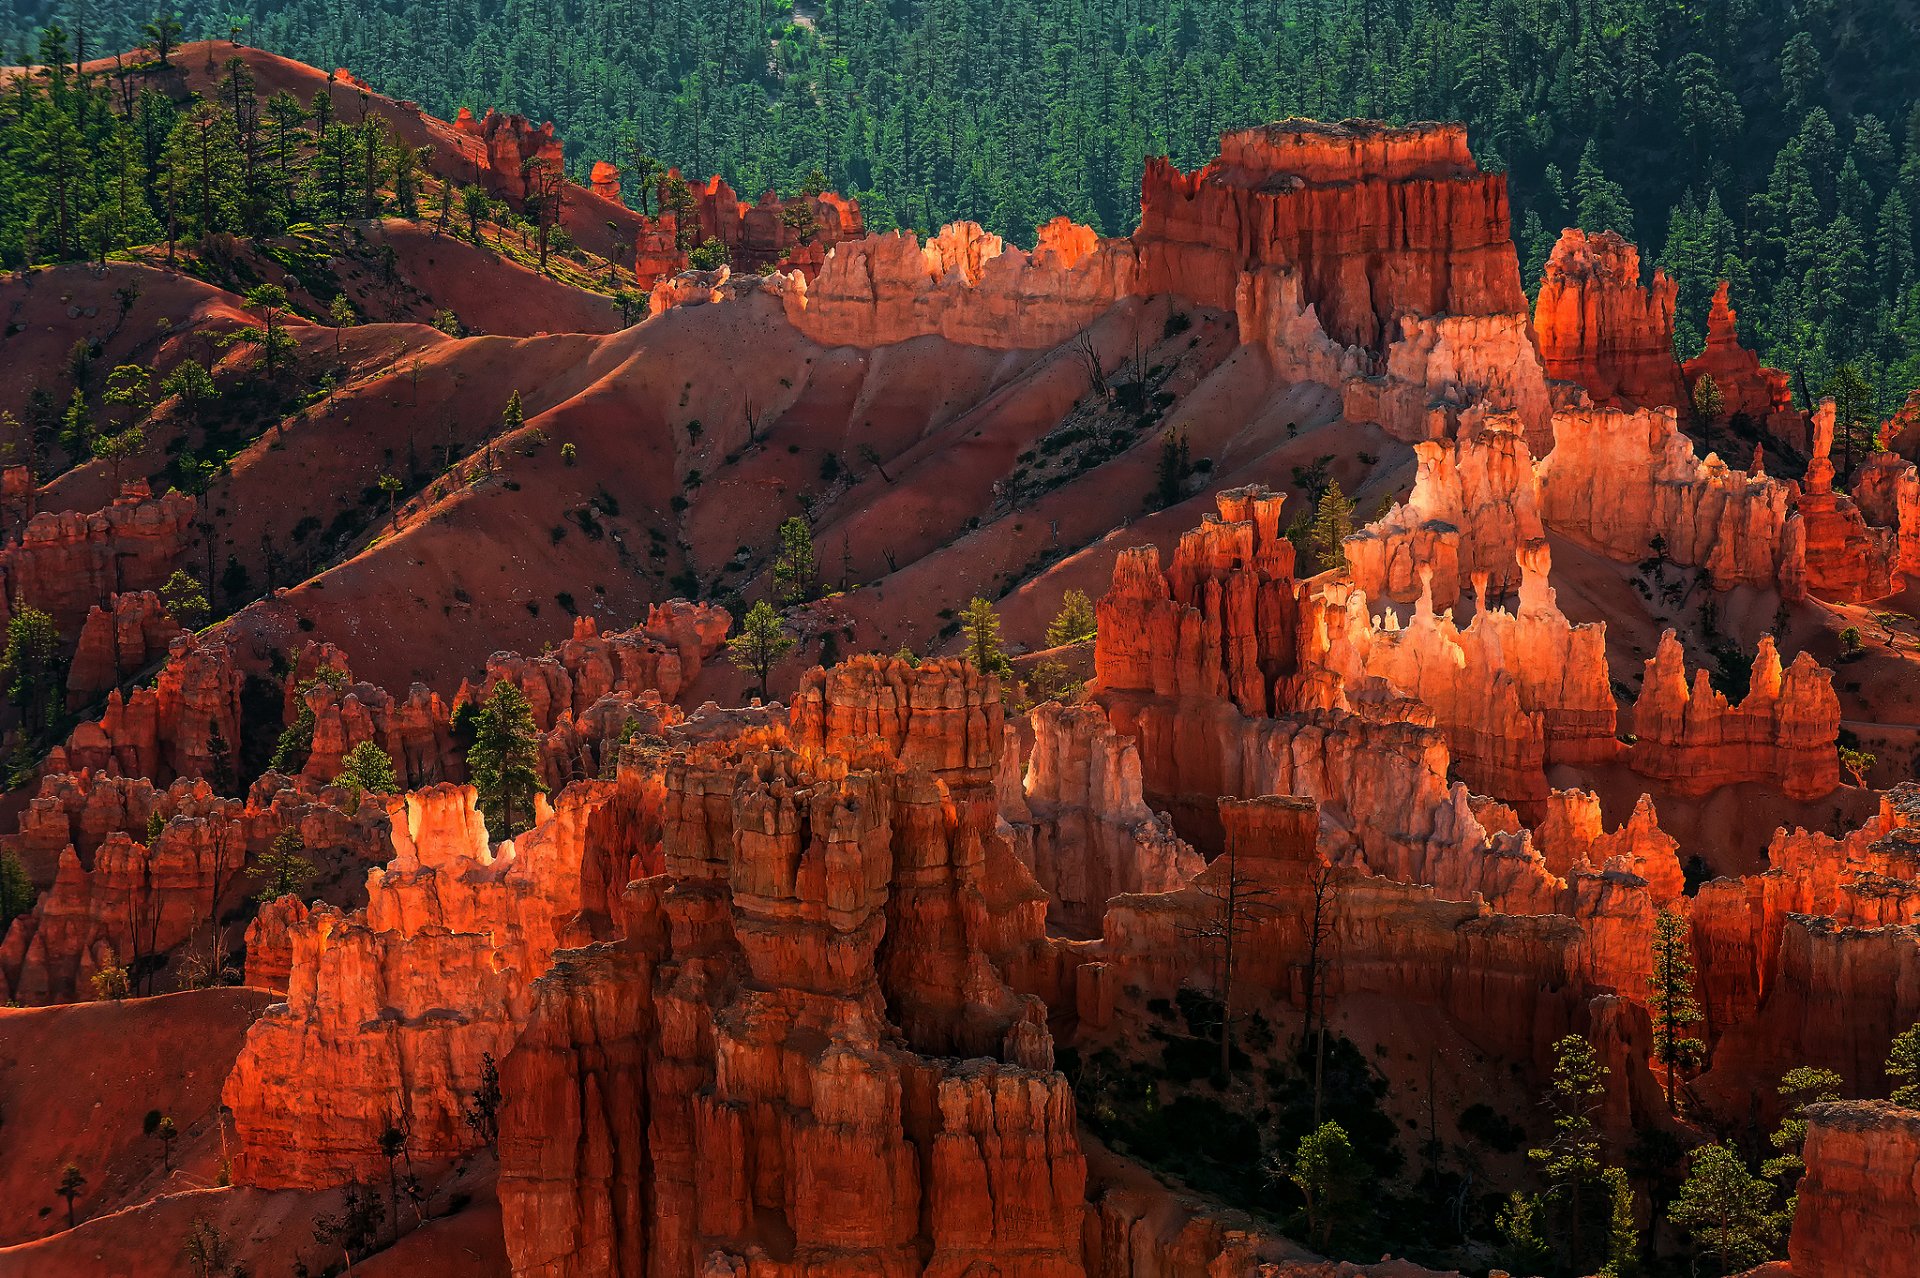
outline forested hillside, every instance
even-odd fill
[[[1204,162],[1219,130],[1291,115],[1466,119],[1483,162],[1512,172],[1517,236],[1530,280],[1562,224],[1620,228],[1681,282],[1681,353],[1697,348],[1714,277],[1732,275],[1748,336],[1817,393],[1848,360],[1883,409],[1920,379],[1920,292],[1915,291],[1913,210],[1920,204],[1920,49],[1914,0],[1283,0],[1176,0],[1162,7],[1133,0],[850,0],[696,3],[692,0],[243,0],[230,12],[184,15],[188,36],[229,34],[320,65],[337,65],[440,114],[492,105],[556,121],[574,167],[651,155],[695,173],[722,172],[741,190],[794,189],[815,166],[864,203],[870,227],[928,227],[966,216],[1018,241],[1059,212],[1117,234],[1133,224],[1142,157],[1165,152],[1186,167]],[[65,6],[29,0],[10,13],[16,43],[56,19],[93,54],[135,45],[147,15],[131,0]]]

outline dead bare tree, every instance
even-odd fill
[[[1089,330],[1082,330],[1069,342],[1069,348],[1082,362],[1086,369],[1090,390],[1095,394],[1104,396],[1107,392],[1107,384],[1100,354]]]
[[[1243,874],[1238,863],[1238,850],[1231,838],[1225,851],[1193,886],[1216,905],[1212,914],[1180,928],[1181,934],[1214,949],[1217,987],[1221,1004],[1219,1020],[1220,1073],[1223,1084],[1231,1080],[1231,1057],[1234,1023],[1248,1014],[1234,1012],[1234,990],[1238,949],[1242,937],[1261,920],[1272,917],[1281,911],[1271,889]]]
[[[1322,860],[1313,871],[1309,881],[1312,903],[1309,921],[1308,948],[1304,978],[1306,1001],[1305,1043],[1311,1043],[1314,1055],[1313,1123],[1316,1130],[1321,1121],[1326,1030],[1327,981],[1325,966],[1337,924],[1340,903],[1337,891],[1337,871],[1329,864]]]

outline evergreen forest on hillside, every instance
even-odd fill
[[[1291,116],[1466,120],[1482,163],[1511,173],[1515,232],[1530,288],[1561,226],[1620,229],[1680,282],[1679,353],[1697,351],[1715,278],[1732,277],[1745,337],[1809,393],[1838,392],[1846,406],[1886,414],[1920,381],[1920,303],[1913,220],[1920,196],[1920,4],[1906,0],[1179,0],[1164,5],[1074,0],[542,0],[240,0],[230,12],[182,14],[185,37],[237,38],[321,66],[346,66],[378,89],[442,114],[490,105],[556,121],[576,173],[603,157],[629,169],[652,156],[696,175],[719,171],[749,198],[768,186],[790,193],[816,168],[864,204],[870,226],[927,228],[968,217],[1019,243],[1060,212],[1115,234],[1133,226],[1142,158],[1163,152],[1190,169],[1212,156],[1218,131]],[[0,114],[0,197],[4,197],[0,251],[17,264],[22,247],[48,131],[71,128],[88,141],[83,185],[104,205],[129,157],[159,184],[168,160],[153,125],[131,122],[139,155],[121,157],[112,122],[28,112],[23,95]],[[68,58],[135,48],[155,16],[137,0],[19,0],[0,20],[15,61],[45,61],[48,25]],[[139,210],[118,206],[104,215],[147,226]],[[53,236],[37,235],[35,256],[57,256]]]

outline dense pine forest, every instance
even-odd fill
[[[232,12],[184,14],[185,36],[231,35],[321,66],[339,66],[439,114],[492,105],[556,121],[572,166],[655,157],[693,173],[721,172],[743,192],[796,189],[815,167],[864,203],[870,226],[927,228],[965,216],[1017,241],[1058,212],[1120,234],[1135,220],[1142,157],[1165,152],[1185,167],[1205,162],[1220,130],[1290,116],[1466,119],[1482,162],[1512,173],[1516,235],[1530,281],[1563,224],[1622,230],[1680,281],[1680,354],[1697,350],[1715,277],[1733,278],[1746,336],[1811,392],[1856,386],[1886,412],[1920,381],[1920,303],[1912,216],[1920,203],[1920,5],[1910,0],[1188,0],[1150,6],[1135,0],[755,0],[719,5],[682,0],[241,0]],[[154,16],[134,0],[25,0],[0,19],[20,61],[42,61],[43,28],[58,23],[70,57],[135,47]],[[49,122],[6,111],[0,183],[26,183]],[[103,192],[114,179],[118,124],[79,118]],[[135,122],[140,161],[154,174],[166,167],[153,127]],[[0,229],[0,249],[18,260],[21,239]],[[95,215],[141,220],[135,209]]]

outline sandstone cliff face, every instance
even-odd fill
[[[1391,127],[1361,122],[1327,125],[1296,121],[1223,135],[1219,159],[1189,176],[1162,160],[1150,161],[1142,183],[1142,220],[1133,237],[1140,263],[1136,292],[1169,293],[1199,305],[1235,311],[1242,343],[1261,349],[1279,376],[1338,387],[1349,420],[1374,422],[1409,443],[1473,430],[1489,413],[1517,412],[1523,434],[1537,450],[1548,446],[1549,391],[1532,338],[1510,237],[1504,177],[1478,172],[1459,126]]]
[[[1410,496],[1345,542],[1349,577],[1369,599],[1410,603],[1422,594],[1422,569],[1431,573],[1433,599],[1443,608],[1455,601],[1475,574],[1484,574],[1495,591],[1502,592],[1518,584],[1520,547],[1544,538],[1533,459],[1519,433],[1517,418],[1492,418],[1475,434],[1450,441],[1429,441],[1416,444],[1417,472]]]
[[[235,755],[240,740],[242,676],[226,641],[212,634],[181,633],[169,643],[166,663],[152,686],[135,688],[129,697],[116,690],[109,694],[101,719],[79,723],[65,744],[51,751],[42,772],[48,774],[86,769],[148,778],[161,785],[179,777],[207,778],[228,790],[238,783]]]
[[[1085,1175],[1067,1082],[1054,1072],[1041,1006],[1006,989],[983,948],[1001,942],[980,874],[993,833],[992,778],[1000,711],[990,683],[947,661],[918,667],[872,659],[811,677],[795,709],[792,745],[777,718],[695,718],[669,734],[684,743],[666,762],[661,876],[632,884],[620,909],[626,940],[564,955],[538,986],[526,1034],[505,1068],[501,1192],[510,1257],[521,1276],[743,1273],[959,1274],[976,1265],[1039,1278],[1078,1274]],[[939,1061],[916,1051],[971,1054]]]
[[[479,183],[496,195],[523,201],[531,192],[529,166],[544,165],[558,171],[564,168],[564,148],[550,121],[536,127],[526,117],[514,114],[501,114],[490,108],[477,119],[468,108],[462,106],[454,122],[455,139],[463,156],[474,165]]]
[[[1845,927],[1877,927],[1920,922],[1920,839],[1913,828],[1920,819],[1920,792],[1908,783],[1884,795],[1876,817],[1840,838],[1805,830],[1779,830],[1767,849],[1767,872],[1703,884],[1690,910],[1696,948],[1702,957],[1699,991],[1710,1038],[1752,1017],[1773,989],[1780,964],[1781,938],[1791,915],[1828,918]]]
[[[1671,408],[1654,408],[1629,413],[1618,410],[1564,410],[1553,414],[1554,450],[1538,462],[1541,514],[1549,528],[1619,561],[1636,562],[1649,556],[1655,536],[1674,563],[1708,568],[1716,590],[1741,585],[1778,588],[1789,599],[1805,592],[1807,574],[1801,525],[1790,517],[1791,486],[1763,475],[1732,470],[1714,454],[1698,461]]]
[[[1534,314],[1534,326],[1548,377],[1582,386],[1597,406],[1612,408],[1667,406],[1685,408],[1690,404],[1672,346],[1677,285],[1658,269],[1649,287],[1642,288],[1639,250],[1612,231],[1593,234],[1567,227],[1546,263]]]
[[[85,705],[126,681],[166,654],[172,641],[183,628],[167,613],[159,597],[150,590],[112,595],[105,605],[90,608],[79,633],[77,647],[68,673],[67,692],[69,705]]]
[[[1704,794],[1722,785],[1753,780],[1775,785],[1794,797],[1812,799],[1829,793],[1840,784],[1835,746],[1841,713],[1830,673],[1803,651],[1784,672],[1770,635],[1762,637],[1753,665],[1749,693],[1737,706],[1713,688],[1705,669],[1697,670],[1689,688],[1683,651],[1671,631],[1667,631],[1655,656],[1648,660],[1642,690],[1632,715],[1637,739],[1628,756],[1635,771],[1667,781],[1683,794]]]
[[[1711,305],[1703,353],[1685,362],[1683,368],[1690,396],[1703,377],[1711,377],[1721,396],[1723,412],[1727,418],[1744,417],[1767,432],[1774,440],[1798,452],[1807,451],[1808,437],[1806,417],[1793,409],[1788,373],[1761,365],[1758,355],[1740,346],[1736,313],[1730,303],[1729,283],[1720,281]]]
[[[1032,829],[1021,855],[1052,899],[1048,919],[1054,930],[1080,936],[1097,936],[1108,899],[1125,893],[1176,891],[1203,868],[1204,862],[1144,800],[1138,755],[1132,744],[1120,738],[1098,708],[1045,703],[1033,712],[1034,745],[1025,776],[1022,824]]]
[[[1891,570],[1900,579],[1888,583],[1896,588],[1904,581],[1920,580],[1920,470],[1895,452],[1883,449],[1874,454],[1855,475],[1852,494],[1860,512],[1869,523],[1895,532]]]
[[[790,278],[783,289],[784,305],[793,325],[820,345],[874,347],[932,334],[964,344],[1000,349],[1045,348],[1065,342],[1134,288],[1135,250],[1129,241],[1100,239],[1091,229],[1060,219],[1041,227],[1032,253],[1010,247],[972,222],[950,224],[922,245],[911,232],[892,232],[842,242],[829,253],[815,279]]]
[[[107,605],[115,594],[156,590],[179,565],[190,541],[194,499],[176,490],[154,499],[143,482],[128,483],[121,496],[105,509],[88,514],[73,512],[37,514],[0,552],[0,612],[7,616],[28,605],[49,613],[64,638],[75,639],[92,608]]]
[[[380,1170],[379,1133],[405,1116],[411,1156],[428,1160],[458,1155],[476,1146],[479,1136],[462,1120],[467,1098],[479,1083],[486,1055],[503,1061],[530,1009],[530,991],[580,904],[589,812],[617,783],[593,782],[570,788],[554,810],[540,802],[540,824],[494,852],[470,787],[442,785],[390,800],[393,861],[367,875],[368,906],[349,915],[323,904],[285,923],[289,973],[287,999],[254,1025],[223,1094],[234,1117],[236,1179],[264,1187],[325,1186]]]
[[[1804,1151],[1807,1170],[1799,1185],[1789,1244],[1791,1278],[1843,1278],[1869,1272],[1893,1278],[1920,1276],[1920,1183],[1913,1174],[1920,1165],[1920,1112],[1880,1102],[1815,1104],[1806,1111],[1809,1125]]]
[[[1453,767],[1475,790],[1512,802],[1540,803],[1548,796],[1544,769],[1551,763],[1597,763],[1615,755],[1615,706],[1607,675],[1603,625],[1573,626],[1559,610],[1549,579],[1547,543],[1538,539],[1518,549],[1520,576],[1517,606],[1511,611],[1489,605],[1484,575],[1476,574],[1477,608],[1471,625],[1459,628],[1449,612],[1436,614],[1431,590],[1422,594],[1404,628],[1390,611],[1378,622],[1369,615],[1365,597],[1338,580],[1313,592],[1306,609],[1312,623],[1303,627],[1302,663],[1308,670],[1325,669],[1337,680],[1349,702],[1370,697],[1369,680],[1425,705],[1446,737]]]
[[[1183,175],[1163,160],[1150,160],[1142,183],[1142,220],[1134,241],[1141,247],[1141,292],[1170,292],[1201,305],[1232,311],[1242,273],[1277,267],[1298,272],[1304,299],[1336,344],[1383,350],[1396,335],[1400,315],[1486,315],[1524,311],[1525,303],[1510,237],[1505,179],[1476,169],[1462,126],[1390,127],[1357,123],[1330,125],[1298,121],[1223,134],[1219,158],[1195,174]]]
[[[1882,597],[1892,590],[1890,572],[1897,550],[1894,531],[1869,527],[1852,498],[1833,490],[1834,468],[1831,458],[1837,409],[1830,398],[1819,406],[1812,418],[1812,453],[1797,506],[1804,529],[1807,587],[1821,597],[1841,602],[1854,602]]]
[[[57,866],[49,890],[11,926],[0,946],[0,996],[35,1005],[91,998],[90,976],[113,961],[128,968],[142,991],[181,988],[186,977],[181,947],[193,941],[202,964],[216,933],[225,947],[235,939],[227,918],[259,885],[247,869],[284,829],[297,830],[306,849],[341,849],[350,856],[370,854],[386,823],[370,805],[352,814],[325,797],[301,791],[275,776],[263,778],[246,800],[220,798],[204,780],[179,780],[159,791],[147,779],[79,773],[49,776],[15,839],[23,852],[57,847]]]

